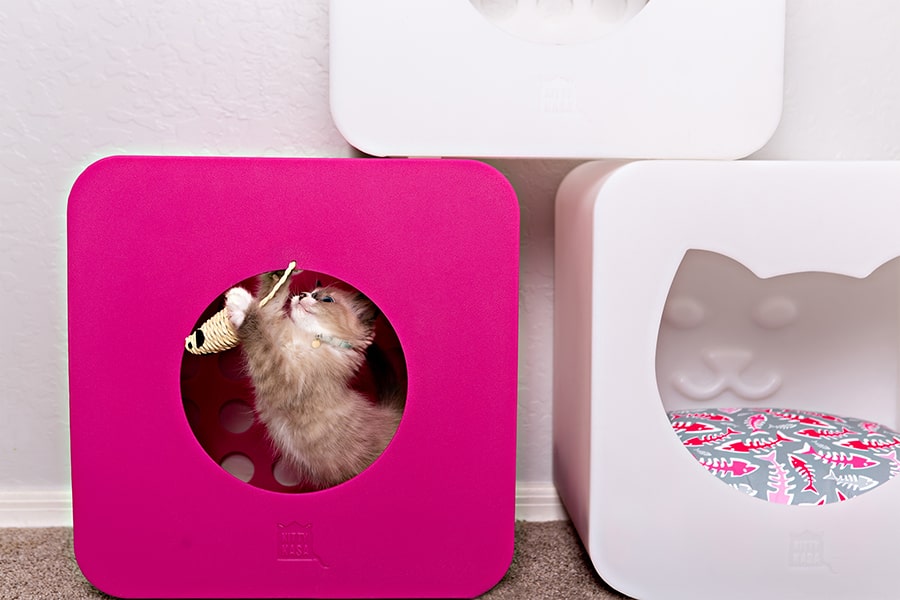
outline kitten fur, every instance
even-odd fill
[[[273,288],[278,273],[260,276],[260,288],[256,297],[242,287],[231,288],[225,295],[226,311],[240,339],[255,392],[255,410],[277,450],[306,481],[320,490],[341,483],[362,472],[383,452],[395,433],[403,411],[404,397],[399,391],[384,394],[376,404],[349,386],[366,358],[366,350],[374,339],[375,307],[360,294],[329,286],[292,296],[288,304],[289,285],[284,285],[268,303],[261,307],[259,301]]]

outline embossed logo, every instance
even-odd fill
[[[835,573],[831,565],[826,561],[825,554],[824,534],[805,531],[804,532],[791,534],[789,550],[789,566],[796,568],[824,568],[833,573]]]
[[[560,78],[556,78],[544,82],[541,87],[540,96],[540,111],[546,114],[553,114],[562,115],[575,113],[578,107],[577,96],[577,89],[574,82]]]
[[[313,544],[313,531],[312,524],[300,524],[295,521],[286,525],[279,523],[277,527],[277,561],[299,561],[316,562],[324,568],[328,568],[315,551]]]

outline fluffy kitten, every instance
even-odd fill
[[[278,274],[260,276],[260,288],[257,298],[241,286],[230,289],[225,296],[227,313],[240,339],[255,390],[257,414],[278,451],[310,483],[320,489],[336,485],[353,477],[369,466],[383,451],[394,435],[402,414],[404,399],[401,393],[391,393],[374,403],[351,387],[350,383],[366,359],[366,351],[374,337],[375,307],[360,294],[346,291],[333,286],[322,287],[291,297],[286,311],[289,285],[284,285],[268,303],[261,307],[259,301],[273,286]]]

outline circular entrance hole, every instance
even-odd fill
[[[238,346],[204,355],[184,351],[181,372],[181,389],[186,419],[201,446],[218,466],[248,484],[276,492],[305,492],[327,489],[359,474],[378,457],[393,436],[405,406],[407,371],[401,345],[394,329],[381,310],[351,285],[325,273],[302,271],[286,281],[287,293],[274,296],[267,332],[277,328],[297,345],[289,350],[267,348],[238,332]],[[241,286],[255,298],[263,296],[258,287],[271,275],[262,274],[227,287],[198,317],[194,329],[200,328],[224,308],[227,290]],[[361,416],[366,438],[379,439],[378,447],[360,448],[355,455],[353,443],[346,438],[347,424],[330,416],[336,413],[347,414]],[[250,368],[254,360],[258,363],[285,358],[285,373],[260,381],[260,371]],[[334,455],[304,444],[315,436],[316,429],[333,429],[334,439],[321,441],[341,448]],[[281,414],[287,405],[298,406],[287,425],[292,443],[276,437],[286,424],[267,415]],[[256,389],[274,389],[278,391],[258,399]],[[305,378],[309,385],[291,387],[290,378],[295,382]],[[266,405],[279,408],[266,414]],[[288,353],[267,356],[267,351]],[[337,390],[330,395],[322,391],[327,389]]]

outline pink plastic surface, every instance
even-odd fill
[[[68,215],[70,411],[76,560],[90,581],[108,594],[127,597],[472,597],[492,587],[504,575],[513,554],[517,337],[518,207],[511,186],[492,168],[470,161],[113,157],[90,166],[72,188]],[[329,274],[366,293],[388,318],[404,351],[409,385],[406,412],[392,443],[370,468],[342,485],[318,492],[284,493],[252,486],[227,473],[204,449],[188,423],[181,392],[183,341],[212,299],[234,283],[263,271],[282,269],[292,259],[305,269]]]

